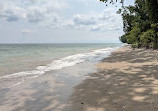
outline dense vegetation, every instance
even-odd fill
[[[131,44],[133,48],[134,47],[140,48],[141,47],[158,49],[158,0],[135,0],[135,5],[133,6],[123,6],[117,13],[121,14],[122,15],[123,23],[123,31],[126,33],[120,37],[120,40],[121,42]],[[107,3],[108,0],[100,0]],[[111,3],[115,2],[112,0],[111,0],[110,4]],[[122,0],[121,0],[122,2],[124,1]],[[116,1],[117,3],[117,0]]]

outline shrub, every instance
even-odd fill
[[[141,33],[140,28],[134,27],[129,33],[129,35],[127,37],[127,43],[132,44],[138,43],[139,41],[139,36]]]
[[[154,31],[150,29],[150,30],[147,31],[143,33],[140,37],[140,42],[142,47],[151,48],[155,47],[152,45],[154,45],[154,41],[155,35]]]
[[[119,37],[119,40],[123,43],[127,43],[127,40],[126,35],[121,35],[123,36]]]

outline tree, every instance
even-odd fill
[[[154,44],[154,39],[155,35],[153,29],[152,31],[151,29],[143,33],[140,37],[140,41],[142,46],[148,48],[153,48],[154,47],[153,44],[154,46],[153,42]]]
[[[123,7],[124,0],[103,0],[99,0],[106,3],[107,6],[108,1],[110,1],[108,2],[114,4],[116,2],[120,1],[120,4],[121,2]]]
[[[128,36],[124,35],[121,35],[123,36],[119,37],[119,40],[123,43],[127,43],[127,38],[126,37]]]
[[[124,42],[122,43],[126,42],[135,46],[136,43],[138,48],[139,46],[148,48],[152,46],[154,49],[158,49],[158,0],[135,0],[135,5],[133,6],[124,6],[124,4],[122,7],[117,13],[121,14],[123,19],[123,30],[125,33],[124,35],[120,37],[120,41]],[[113,4],[119,1],[116,0],[99,0],[101,1],[107,3],[105,4],[111,3]],[[124,0],[119,0],[123,5],[124,2]]]
[[[139,36],[141,33],[140,28],[136,27],[134,27],[129,33],[129,35],[127,37],[127,43],[131,44],[135,44],[140,42],[140,37]]]
[[[148,12],[149,16],[149,17],[151,21],[153,24],[158,23],[158,0],[146,0],[147,9],[149,13]]]

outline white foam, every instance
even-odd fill
[[[82,53],[61,58],[58,60],[54,60],[49,64],[45,66],[38,66],[35,70],[31,71],[26,71],[15,73],[0,77],[0,79],[15,78],[31,78],[38,77],[38,76],[43,74],[49,71],[62,69],[62,68],[66,67],[73,66],[76,64],[81,63],[87,61],[89,61],[97,59],[107,53],[108,53],[115,49],[113,48],[108,48],[104,49],[100,49],[91,51],[93,52],[86,53]]]

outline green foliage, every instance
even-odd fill
[[[158,23],[154,23],[156,24],[151,24],[151,28],[153,31],[158,32]]]
[[[129,33],[129,35],[127,37],[127,43],[131,44],[135,44],[135,43],[139,42],[140,38],[139,40],[139,36],[141,33],[140,28],[136,27],[134,27]]]
[[[123,35],[120,37],[119,38],[122,43],[127,43],[127,35]]]
[[[155,35],[154,31],[150,29],[150,30],[147,31],[143,33],[140,37],[140,42],[142,47],[151,48],[155,47],[154,46],[154,41]]]
[[[124,7],[123,9],[119,9],[119,10],[117,13],[121,14],[123,19],[123,30],[125,33],[126,41],[128,44],[132,44],[130,45],[135,48],[136,47],[142,47],[158,49],[158,22],[157,24],[158,20],[157,13],[158,15],[157,9],[154,8],[157,7],[158,3],[156,3],[154,1],[155,0],[136,0],[135,3],[135,5],[133,6]],[[156,4],[150,9],[149,10],[149,6],[150,8],[152,3],[148,3],[153,1]],[[123,40],[124,34],[123,36],[120,40],[123,42],[124,42]],[[152,13],[153,15],[150,14]]]
[[[157,23],[158,21],[158,1],[156,0],[146,0],[146,4],[149,16],[151,23]]]
[[[132,47],[142,47],[158,49],[158,0],[135,0],[135,5],[133,6],[124,6],[120,9],[117,12],[117,13],[122,15],[123,23],[123,30],[125,33],[124,35],[119,38],[121,42],[131,44]],[[118,2],[117,1],[117,0],[99,0],[105,2],[106,4],[110,1],[110,3]],[[125,0],[119,0],[122,4],[124,1]]]
[[[151,28],[153,31],[155,36],[154,39],[154,43],[153,47],[154,49],[158,49],[158,23],[154,23],[156,24],[151,24]]]
[[[120,1],[121,3],[125,1],[123,0],[99,0],[101,1],[106,3],[106,2],[110,1],[112,3]]]
[[[123,31],[126,33],[132,30],[133,23],[134,17],[134,15],[133,14],[129,12],[127,8],[125,8],[122,14],[123,22]]]

